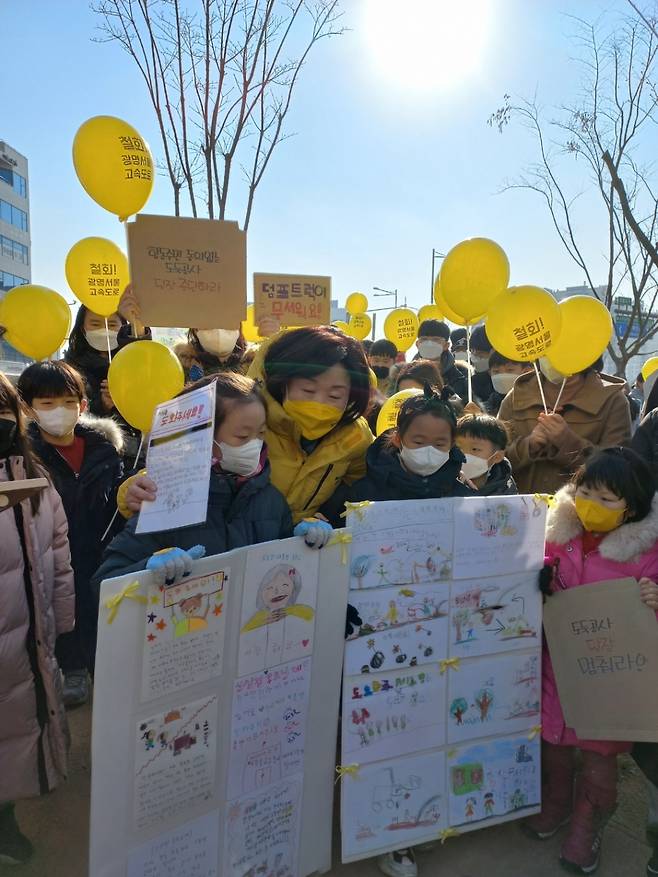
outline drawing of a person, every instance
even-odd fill
[[[494,812],[495,806],[494,798],[493,793],[490,792],[485,794],[484,799],[484,807],[486,816],[492,816]]]
[[[259,586],[256,601],[256,611],[241,629],[242,633],[255,630],[266,625],[274,624],[284,619],[288,616],[294,616],[308,622],[314,618],[314,609],[310,606],[296,602],[302,587],[301,576],[297,569],[286,564],[279,564],[268,571],[263,578]]]
[[[465,808],[465,819],[469,820],[473,819],[475,815],[475,811],[476,799],[472,797],[468,797],[466,801]]]
[[[184,598],[178,602],[177,606],[183,617],[179,617],[176,613],[176,606],[172,606],[172,622],[174,626],[174,637],[179,638],[191,633],[208,629],[207,617],[210,609],[210,598],[206,596],[206,602],[205,611],[201,612],[204,599],[202,594],[197,594],[192,596]]]
[[[390,626],[394,626],[398,623],[399,615],[397,605],[395,600],[389,600],[389,608],[387,612],[384,617],[388,621]]]
[[[491,694],[487,689],[483,689],[476,698],[476,705],[478,706],[480,713],[480,721],[483,722],[487,721],[489,709],[493,701],[493,698]]]

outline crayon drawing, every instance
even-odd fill
[[[317,553],[306,549],[281,550],[270,545],[266,548],[258,546],[250,550],[245,569],[239,648],[239,676],[264,670],[292,660],[297,660],[312,653],[315,623],[315,614],[319,563]]]
[[[342,746],[343,760],[365,763],[384,758],[390,758],[442,745],[445,741],[445,714],[446,676],[440,674],[438,665],[425,665],[425,667],[357,677],[346,680],[343,689],[342,730]]]
[[[450,656],[464,657],[493,654],[506,651],[536,647],[541,643],[541,595],[537,582],[537,573],[532,570],[525,573],[496,577],[453,582],[450,611]]]
[[[413,585],[449,580],[452,573],[452,561],[451,532],[440,531],[436,525],[425,524],[414,527],[403,526],[377,535],[353,537],[350,571],[350,587],[355,590],[408,584]]]
[[[357,610],[363,622],[357,632],[358,636],[370,636],[374,633],[392,628],[396,628],[408,623],[417,623],[445,617],[449,614],[449,585],[424,585],[350,591],[349,601]]]
[[[427,621],[419,621],[380,631],[370,635],[348,640],[345,644],[344,672],[347,676],[387,670],[400,670],[406,667],[414,667],[430,663],[436,664],[447,656],[449,631],[447,617],[440,617]]]
[[[346,776],[342,781],[343,858],[402,848],[426,840],[435,840],[446,825],[445,770],[445,756],[443,752],[436,752],[360,766],[356,774]]]
[[[531,740],[525,735],[512,738],[499,738],[449,751],[448,758],[449,813],[451,826],[467,826],[489,820],[497,820],[510,814],[521,817],[537,810],[540,802],[540,737]]]
[[[453,743],[469,739],[514,733],[531,728],[540,722],[541,704],[541,682],[539,654],[521,653],[478,659],[462,663],[458,672],[449,674],[448,712],[448,742]]]
[[[506,575],[524,569],[540,568],[543,556],[546,504],[529,496],[512,496],[508,497],[474,498],[455,499],[455,511],[454,578],[472,578],[488,575]]]

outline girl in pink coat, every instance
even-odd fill
[[[546,554],[551,573],[550,592],[607,580],[628,577],[636,578],[638,585],[629,590],[628,600],[641,600],[658,611],[658,498],[654,498],[653,478],[646,464],[633,451],[622,448],[611,448],[597,452],[576,473],[572,482],[557,493],[548,514]],[[544,642],[542,681],[543,788],[541,813],[524,822],[525,829],[536,838],[545,839],[554,835],[562,825],[569,823],[569,830],[561,850],[561,864],[568,870],[584,874],[592,873],[598,866],[602,830],[617,804],[617,754],[630,751],[631,742],[580,740],[565,723],[549,652]],[[582,751],[582,770],[577,778],[574,792],[574,756],[576,747]]]
[[[50,484],[43,491],[11,507],[0,507],[0,865],[26,862],[32,854],[32,844],[19,830],[14,813],[14,801],[51,791],[66,775],[68,739],[60,673],[55,656],[55,638],[74,627],[74,591],[67,532],[67,521],[59,495]],[[24,419],[16,391],[0,372],[0,483],[45,475],[36,464],[26,436]]]

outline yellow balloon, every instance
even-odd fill
[[[407,308],[399,308],[389,313],[386,318],[384,324],[384,333],[387,339],[393,342],[400,352],[404,352],[410,348],[414,343],[417,336],[419,323],[418,318],[414,312]]]
[[[253,304],[247,306],[246,313],[246,319],[241,324],[242,333],[246,341],[253,343],[263,341],[255,324],[255,308]]]
[[[4,340],[26,356],[37,360],[49,357],[59,349],[69,334],[71,315],[69,306],[63,297],[53,290],[43,286],[27,284],[10,289],[0,301],[0,326],[5,328]]]
[[[371,318],[366,314],[361,313],[352,315],[348,324],[347,333],[359,340],[364,340],[370,332],[372,327],[372,323]]]
[[[387,430],[396,427],[399,411],[403,403],[410,397],[423,393],[423,391],[417,388],[410,388],[398,392],[387,399],[380,410],[377,418],[376,427],[376,434],[378,435]]]
[[[456,313],[448,304],[445,300],[442,294],[440,280],[440,275],[435,279],[434,292],[434,298],[436,305],[443,315],[442,319],[461,326],[474,325],[482,320],[484,314],[468,319]]]
[[[353,315],[363,314],[368,308],[368,299],[363,293],[355,292],[348,296],[345,306],[348,314]]]
[[[503,249],[495,242],[486,238],[473,238],[461,242],[451,249],[444,260],[440,272],[442,296],[450,308],[456,313],[461,314],[469,321],[486,312],[489,305],[508,286],[510,273],[509,262]]]
[[[91,198],[108,211],[115,214],[123,221],[143,208],[151,194],[155,172],[153,160],[148,145],[134,127],[121,119],[111,116],[95,116],[84,122],[77,131],[73,144],[73,161],[78,179]]]
[[[658,369],[658,357],[651,357],[642,365],[641,373],[645,381]]]
[[[421,307],[418,312],[418,316],[419,324],[426,320],[433,320],[444,321],[444,315],[439,306],[435,304],[429,304]]]
[[[335,320],[330,324],[334,327],[339,329],[346,334],[349,334],[349,326],[347,322],[340,320]]]
[[[494,349],[511,360],[526,361],[534,361],[545,355],[559,336],[561,325],[561,313],[557,303],[551,294],[539,287],[526,285],[510,288],[501,293],[491,305],[487,313],[485,326],[487,335]]]
[[[152,341],[140,341],[125,346],[113,358],[108,371],[108,381],[110,394],[116,407],[128,423],[143,432],[147,432],[151,430],[154,413],[156,406],[172,398],[184,388],[184,373],[179,360],[171,350],[161,343]]]
[[[558,306],[561,313],[561,327],[558,337],[552,344],[547,354],[547,358],[550,364],[566,377],[581,372],[597,360],[605,351],[613,333],[613,323],[610,313],[603,303],[590,296],[580,295],[567,298],[561,301]]]
[[[127,258],[118,246],[110,240],[99,237],[88,237],[77,242],[68,253],[65,264],[65,271],[68,284],[78,299],[93,313],[106,317],[117,312],[120,298],[129,283],[129,271]]]
[[[371,368],[368,369],[369,375],[369,383],[371,388],[376,390],[378,387],[378,381],[377,377],[374,372]]]

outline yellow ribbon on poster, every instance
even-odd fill
[[[347,532],[337,532],[329,541],[326,545],[330,546],[336,544],[340,544],[341,548],[341,565],[347,565],[347,547],[352,541],[352,534]]]
[[[440,661],[440,674],[444,675],[447,671],[449,669],[459,670],[460,664],[460,657],[451,657],[453,658],[444,659]]]
[[[555,498],[553,494],[547,494],[536,493],[533,497],[536,504],[545,503],[550,509],[555,503]]]
[[[449,828],[442,830],[439,834],[439,838],[442,846],[450,838],[459,836],[459,832],[453,828]]]
[[[147,605],[147,597],[137,592],[140,586],[139,582],[135,581],[125,586],[122,590],[105,601],[105,607],[110,611],[107,620],[107,624],[112,624],[124,599],[128,599]]]
[[[541,733],[542,729],[542,725],[540,724],[532,727],[528,735],[528,741],[532,741]]]
[[[354,503],[347,501],[349,502],[345,502],[345,511],[339,516],[342,518],[348,518],[350,514],[355,513],[359,521],[363,520],[365,509],[372,505],[372,501],[363,501]]]
[[[342,765],[336,766],[336,772],[337,776],[335,782],[336,785],[343,777],[348,776],[355,778],[357,777],[360,768],[360,764],[352,763],[354,764]]]

